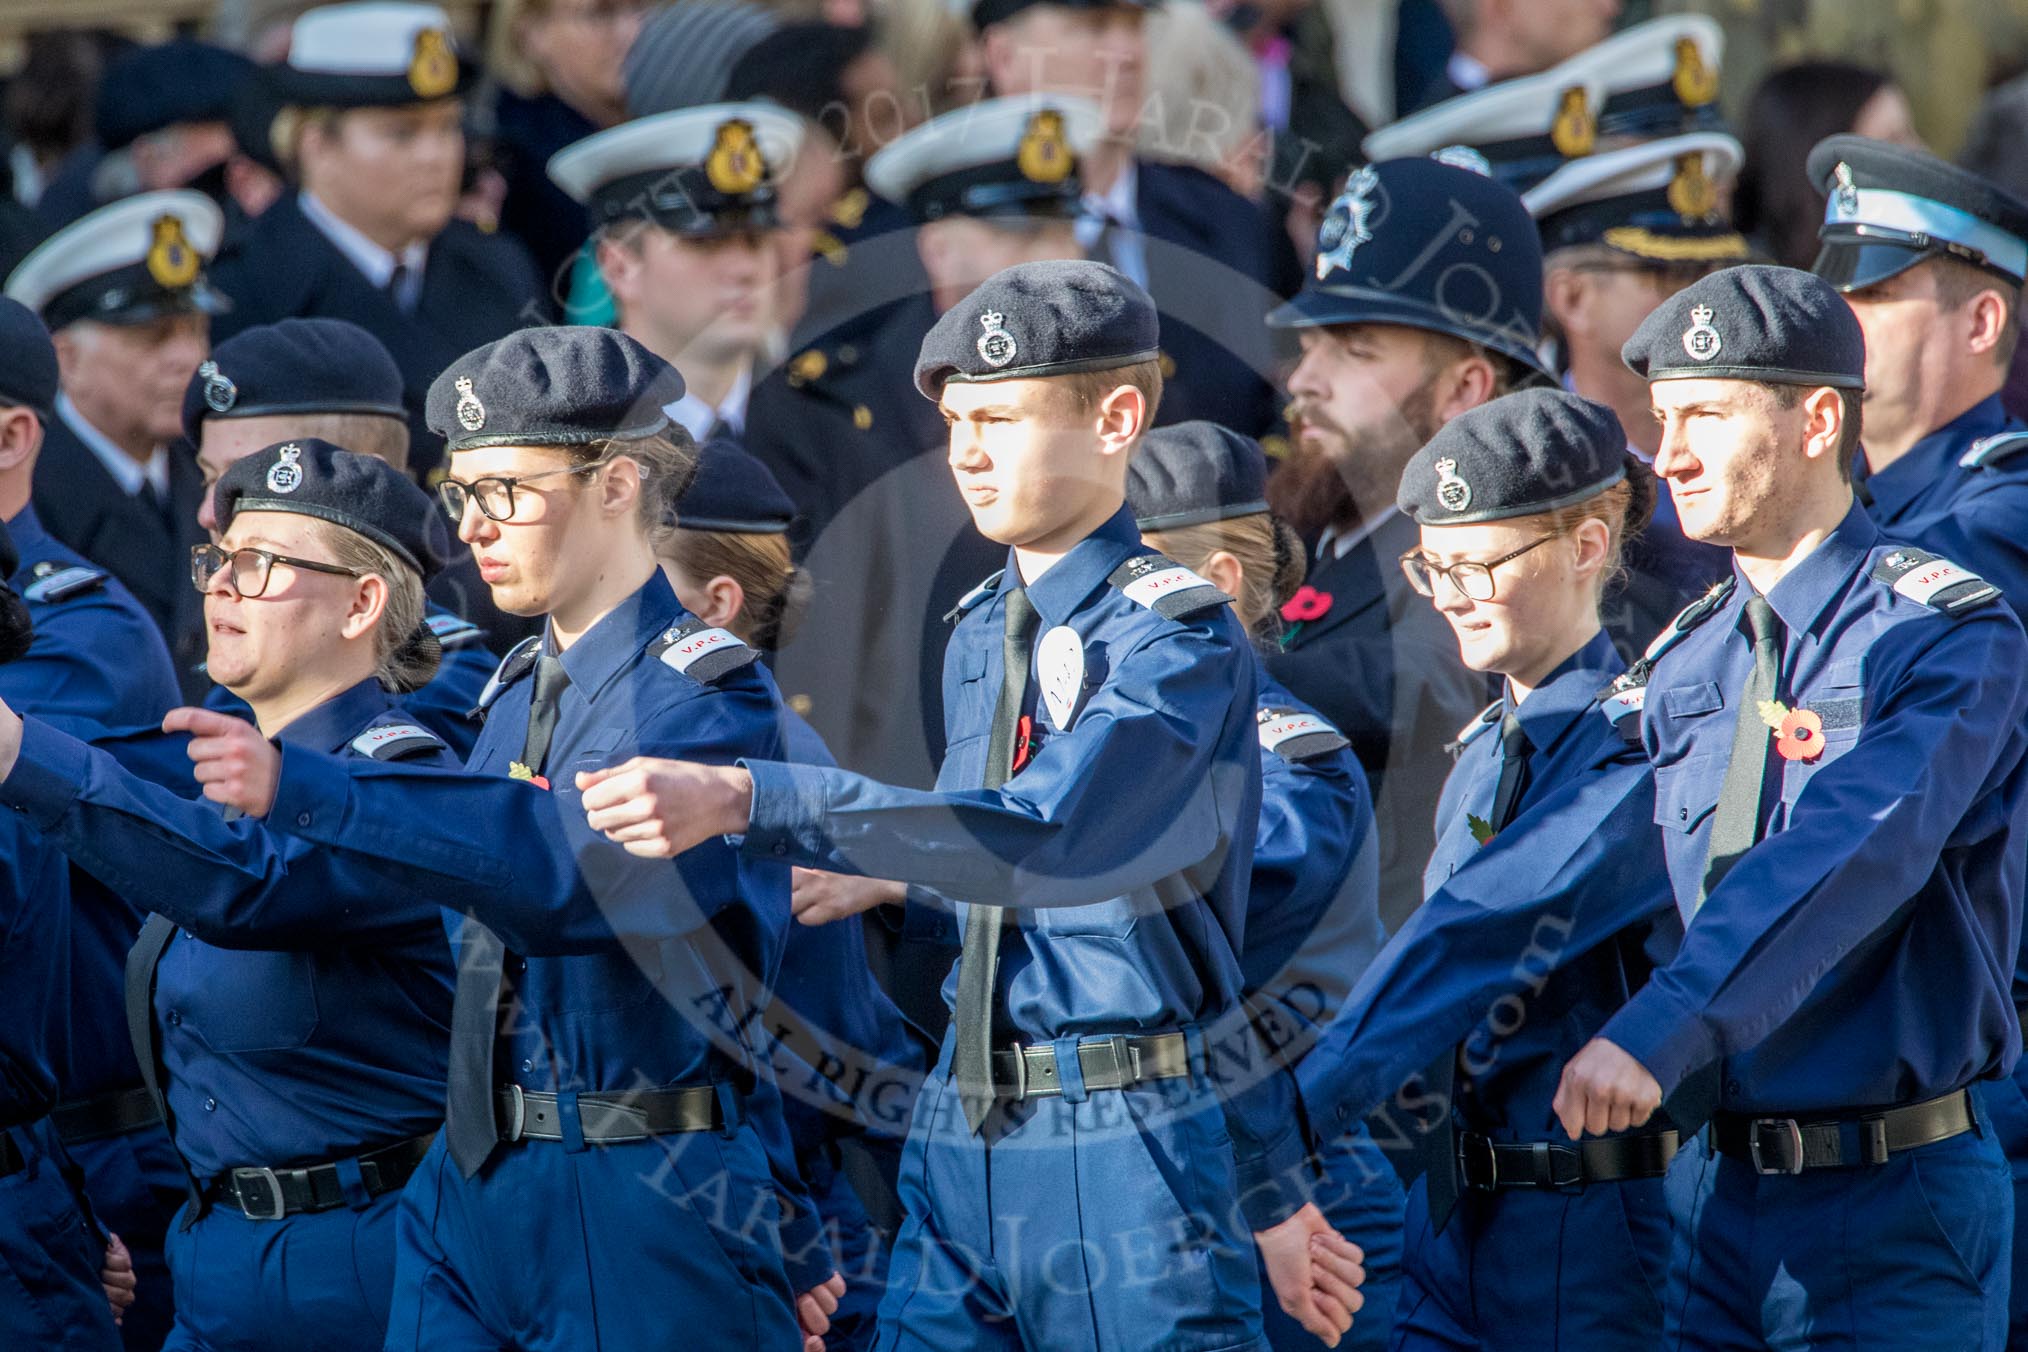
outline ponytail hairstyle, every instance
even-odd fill
[[[1658,500],[1659,482],[1651,467],[1630,452],[1625,452],[1625,478],[1577,503],[1514,520],[1517,524],[1533,523],[1549,536],[1569,535],[1583,520],[1598,519],[1607,526],[1610,536],[1606,560],[1598,578],[1601,596],[1624,580],[1626,573],[1624,559],[1626,544],[1640,536],[1650,523]]]
[[[1294,595],[1306,577],[1307,563],[1304,545],[1291,526],[1269,512],[1257,512],[1168,529],[1143,532],[1147,545],[1187,568],[1201,571],[1212,554],[1225,551],[1239,562],[1242,572],[1239,595],[1233,605],[1243,624],[1257,640],[1270,641],[1280,635],[1280,609]]]
[[[808,572],[793,562],[786,533],[749,531],[715,531],[685,528],[678,524],[661,544],[659,552],[699,585],[724,575],[739,584],[745,599],[739,612],[726,626],[751,647],[764,652],[774,652],[791,639],[807,610],[814,587]]]

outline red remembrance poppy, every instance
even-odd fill
[[[1333,603],[1332,595],[1305,584],[1282,607],[1280,613],[1284,620],[1295,623],[1312,621],[1321,618],[1329,612]]]
[[[1821,718],[1817,713],[1806,709],[1796,709],[1787,714],[1776,731],[1776,749],[1783,758],[1793,761],[1813,761],[1823,754],[1824,742]]]

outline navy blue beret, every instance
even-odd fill
[[[914,371],[915,386],[927,398],[937,400],[946,381],[980,382],[1039,377],[1115,368],[1155,359],[1159,351],[1157,311],[1148,293],[1124,274],[1104,264],[1082,260],[1046,260],[1019,264],[996,273],[938,319],[923,341]]]
[[[766,465],[731,440],[723,437],[710,440],[700,449],[695,476],[676,506],[676,526],[689,530],[758,534],[785,534],[796,515],[794,505]]]
[[[240,511],[268,511],[305,515],[348,528],[388,548],[413,567],[426,582],[442,571],[450,541],[441,511],[405,474],[376,457],[353,453],[320,439],[305,438],[268,447],[230,464],[215,486],[215,509],[222,527]]]
[[[1126,500],[1142,531],[1168,530],[1268,511],[1265,495],[1268,461],[1258,441],[1215,423],[1198,420],[1152,429],[1141,440],[1130,458]]]
[[[1843,292],[1874,285],[1932,256],[1950,256],[1997,273],[2018,286],[2028,275],[2028,204],[1993,183],[1922,150],[1842,133],[1824,139],[1810,153],[1806,166],[1811,183],[1826,195],[1826,217],[1819,234],[1823,247],[1812,269]]]
[[[29,407],[46,421],[53,416],[59,384],[59,371],[52,339],[39,315],[12,298],[0,297],[0,405]]]
[[[231,118],[237,89],[254,75],[255,64],[237,52],[199,41],[180,40],[132,48],[107,65],[103,73],[96,100],[95,127],[98,139],[107,150],[119,150],[141,137],[180,123],[227,122]]]
[[[1547,375],[1537,351],[1543,314],[1543,254],[1538,228],[1515,190],[1473,170],[1427,158],[1402,158],[1359,168],[1332,202],[1319,229],[1315,263],[1298,296],[1269,314],[1268,325],[1285,329],[1370,323],[1403,326],[1449,335],[1494,351],[1534,373]]]
[[[244,330],[217,346],[188,382],[181,409],[185,437],[197,444],[206,417],[241,418],[276,415],[372,414],[404,419],[402,373],[381,341],[356,324],[332,318],[292,318]]]
[[[1626,478],[1628,471],[1627,439],[1613,410],[1561,389],[1539,388],[1509,394],[1470,410],[1444,424],[1405,467],[1396,499],[1399,509],[1423,525],[1443,526],[1492,521],[1550,511],[1583,501]]]
[[[454,361],[432,384],[425,403],[428,427],[446,437],[448,452],[498,445],[583,446],[610,439],[636,440],[667,431],[673,424],[664,409],[684,397],[685,383],[676,369],[636,340],[616,330],[597,326],[570,325],[519,329]]]
[[[1857,320],[1838,292],[1824,279],[1797,269],[1768,265],[1742,265],[1709,274],[1662,303],[1622,347],[1623,360],[1632,371],[1650,381],[1689,378],[1730,379],[1860,390],[1864,385],[1864,339]]]

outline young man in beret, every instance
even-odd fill
[[[1672,1348],[2000,1349],[2005,1345],[2013,1199],[2001,1146],[1971,1085],[2011,1073],[2022,1049],[2011,984],[2021,931],[2022,852],[2028,839],[2028,639],[1995,588],[1950,559],[1884,539],[1853,496],[1865,354],[1859,323],[1826,280],[1796,270],[1753,266],[1722,270],[1658,307],[1625,347],[1628,364],[1648,380],[1663,433],[1657,463],[1689,536],[1733,549],[1735,575],[1677,619],[1626,695],[1643,703],[1643,741],[1655,769],[1656,819],[1684,933],[1678,949],[1564,1068],[1554,1107],[1571,1139],[1638,1127],[1663,1103],[1686,1132],[1709,1116],[1711,1130],[1680,1155],[1669,1181],[1676,1238],[1665,1319]]]
[[[730,768],[642,758],[580,777],[589,823],[641,856],[677,855],[722,833],[743,836],[746,855],[864,878],[822,880],[798,894],[806,922],[836,918],[902,900],[907,923],[963,934],[962,955],[946,987],[953,1025],[916,1112],[901,1176],[907,1219],[897,1242],[881,1316],[883,1350],[1161,1345],[1185,1337],[1224,1348],[1265,1349],[1249,1232],[1299,1216],[1263,1255],[1283,1307],[1332,1345],[1360,1306],[1358,1250],[1330,1232],[1314,1206],[1290,1207],[1265,1182],[1300,1153],[1283,1078],[1257,1052],[1241,1006],[1243,917],[1260,797],[1253,654],[1224,592],[1145,548],[1125,506],[1126,463],[1161,394],[1154,304],[1132,281],[1102,264],[1036,262],[1000,272],[942,316],[922,343],[914,384],[942,410],[959,491],[984,535],[1008,546],[1007,567],[964,601],[945,661],[947,750],[935,792],[893,788],[847,772],[750,760]]]

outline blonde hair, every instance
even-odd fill
[[[739,585],[745,597],[739,613],[728,622],[728,628],[754,649],[774,652],[791,639],[806,610],[813,587],[809,575],[793,563],[786,534],[695,530],[682,527],[679,523],[659,546],[659,553],[677,566],[686,577],[700,584],[724,575]]]
[[[1229,552],[1241,565],[1240,595],[1234,598],[1235,609],[1246,628],[1260,638],[1272,638],[1280,630],[1280,608],[1294,595],[1306,576],[1307,564],[1302,543],[1291,527],[1265,511],[1165,530],[1144,532],[1144,543],[1185,567],[1200,571],[1215,552]]]
[[[674,528],[677,503],[693,481],[697,470],[698,448],[688,432],[673,422],[666,430],[647,437],[631,439],[608,439],[584,445],[556,447],[566,452],[576,464],[587,465],[609,458],[629,458],[639,467],[642,485],[639,504],[640,520],[652,544],[660,551]]]
[[[1598,577],[1601,592],[1618,583],[1625,575],[1624,556],[1626,544],[1643,532],[1654,512],[1658,490],[1656,478],[1650,468],[1628,454],[1626,478],[1580,502],[1545,512],[1512,519],[1508,524],[1537,527],[1546,536],[1570,535],[1584,520],[1595,519],[1605,524],[1609,532],[1607,555]]]
[[[441,646],[425,623],[425,597],[422,576],[391,549],[349,528],[313,519],[332,555],[333,564],[381,577],[387,586],[387,602],[374,636],[377,678],[384,687],[401,694],[417,690],[435,676],[441,657]]]

